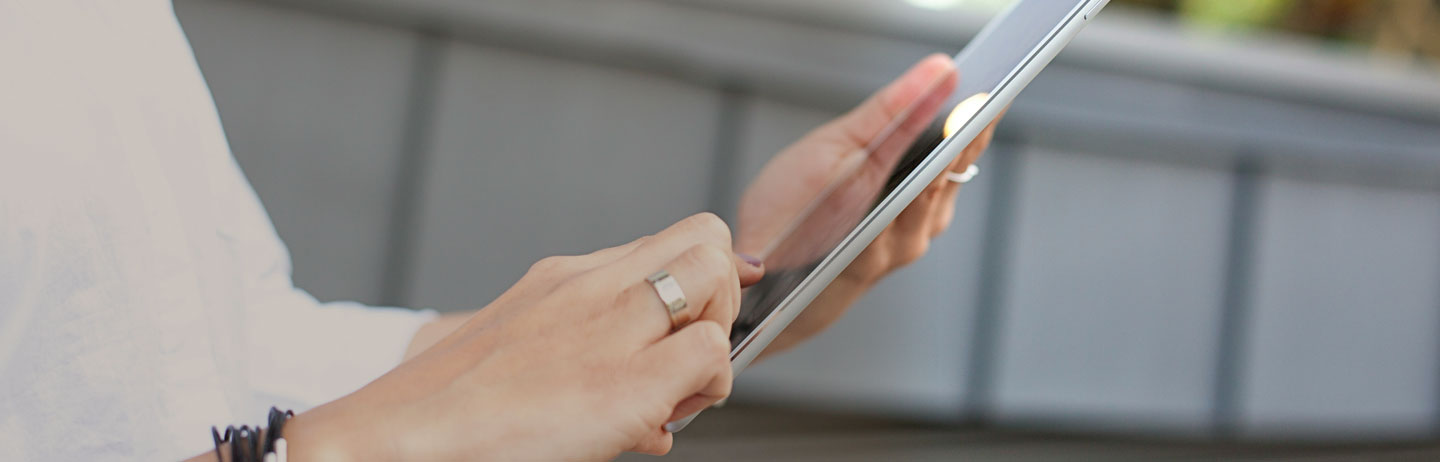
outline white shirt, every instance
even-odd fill
[[[168,0],[0,0],[0,460],[179,460],[210,449],[210,425],[258,424],[271,404],[304,409],[350,392],[397,364],[416,329],[434,313],[370,308],[351,303],[320,303],[291,284],[289,256],[257,198],[231,156],[211,98]]]

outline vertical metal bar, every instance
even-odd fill
[[[1017,207],[1017,196],[1022,140],[1002,132],[997,133],[996,144],[988,155],[990,161],[985,173],[991,183],[988,203],[985,209],[985,220],[980,258],[980,271],[975,302],[976,308],[972,324],[970,351],[966,366],[964,402],[968,408],[966,412],[969,418],[982,421],[989,419],[992,411],[1002,317],[1003,300],[1011,258],[1011,239]]]
[[[390,206],[391,214],[387,231],[387,246],[382,274],[380,299],[381,303],[394,306],[403,306],[410,296],[411,280],[414,269],[414,255],[417,239],[419,210],[423,205],[423,180],[430,166],[432,134],[445,49],[450,40],[445,33],[420,28],[415,57],[411,64],[410,81],[404,125],[395,171],[396,178],[394,194]]]
[[[1435,367],[1433,370],[1432,384],[1435,388],[1436,394],[1432,417],[1430,427],[1430,435],[1440,435],[1440,335],[1431,336],[1436,340],[1435,349],[1437,356],[1437,360],[1432,360]],[[1436,309],[1440,311],[1440,300],[1436,300],[1437,304]],[[1440,193],[1440,190],[1432,190],[1433,193]],[[1437,287],[1440,287],[1440,281],[1436,281]],[[1440,326],[1437,326],[1437,332],[1440,332]],[[1440,258],[1437,259],[1437,264],[1440,264]],[[1440,257],[1440,255],[1435,256]]]
[[[1255,252],[1259,206],[1259,185],[1263,172],[1260,163],[1247,153],[1242,153],[1234,167],[1223,286],[1223,295],[1217,337],[1217,351],[1215,359],[1212,404],[1212,431],[1216,436],[1231,437],[1238,433],[1243,403],[1241,394],[1245,356],[1248,352],[1247,336],[1250,331]]]
[[[745,120],[748,115],[746,104],[749,95],[738,86],[726,84],[719,87],[720,98],[711,158],[710,183],[707,195],[707,209],[733,223],[744,178],[739,178],[743,162],[740,142],[746,134],[745,129]]]

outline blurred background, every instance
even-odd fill
[[[955,224],[922,261],[894,275],[831,331],[740,376],[731,406],[711,412],[682,434],[674,458],[697,460],[974,460],[1336,457],[1440,459],[1434,443],[1440,428],[1440,1],[1114,1],[1017,99],[974,181],[962,191]],[[704,209],[731,216],[740,191],[768,157],[812,128],[846,110],[928,52],[956,52],[1006,0],[182,0],[175,6],[218,104],[233,149],[294,255],[296,284],[323,298],[447,310],[483,307],[541,257],[620,244]]]

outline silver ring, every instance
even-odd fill
[[[681,287],[674,277],[664,270],[660,270],[645,279],[652,286],[666,308],[670,321],[672,331],[690,323],[695,317],[693,311],[688,309],[689,306]]]
[[[967,167],[964,172],[958,173],[951,171],[947,171],[945,174],[945,178],[949,181],[961,184],[967,183],[980,173],[978,167],[972,164]]]

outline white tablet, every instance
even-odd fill
[[[732,368],[737,375],[838,275],[908,204],[938,176],[1105,4],[1109,0],[1019,0],[992,19],[955,58],[961,80],[947,99],[922,96],[860,154],[849,172],[838,176],[780,235],[775,237],[760,256],[766,264],[765,279],[743,291],[740,314],[732,329]],[[695,415],[666,425],[667,431],[680,431]]]

